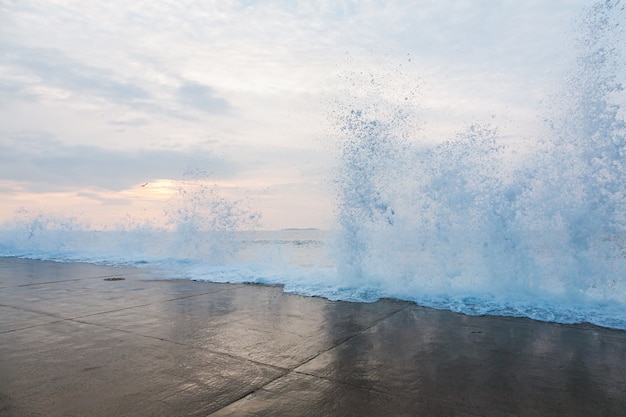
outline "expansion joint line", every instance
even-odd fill
[[[296,371],[296,369],[308,363],[323,354],[341,345],[386,320],[407,309],[410,305],[406,305],[401,308],[375,321],[368,326],[343,339],[326,349],[321,351],[314,355],[288,369],[284,369],[284,373],[279,375],[260,386],[247,392],[241,396],[235,399],[209,415],[213,414],[216,412],[250,396],[263,389],[270,384],[292,373],[294,373],[330,380],[330,379],[321,377],[317,375],[312,375],[304,372]],[[344,384],[345,382],[333,381]],[[358,388],[363,388],[356,385],[353,385]]]
[[[341,340],[336,343],[325,350],[321,351],[309,358],[299,364],[293,368],[293,371],[300,373],[302,373],[294,370],[310,362],[318,357],[323,354],[333,349],[338,347],[347,342],[360,335],[384,321],[385,321],[407,309],[410,305],[405,305],[405,306],[375,321],[368,326]]]

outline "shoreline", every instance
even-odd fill
[[[617,331],[626,332],[626,321],[620,322],[620,325],[601,324],[583,319],[578,321],[571,320],[542,318],[537,314],[525,314],[525,310],[521,309],[524,304],[517,300],[517,307],[507,308],[507,305],[502,304],[502,311],[494,310],[476,313],[453,308],[444,301],[436,302],[436,297],[425,302],[409,298],[403,298],[384,295],[375,300],[364,300],[349,298],[330,299],[322,295],[292,291],[285,291],[285,293],[307,297],[319,298],[331,301],[339,301],[359,303],[371,303],[380,300],[407,302],[420,307],[459,314],[471,317],[506,317],[531,320],[542,323],[565,325],[578,325],[595,327]],[[258,285],[285,288],[288,284],[280,282],[228,281],[213,281],[209,279],[171,276],[163,277],[164,272],[157,267],[151,266],[142,262],[138,264],[112,264],[105,262],[97,262],[35,258],[16,256],[0,256],[0,259],[48,262],[63,264],[76,264],[89,265],[107,268],[118,268],[122,270],[131,270],[142,271],[141,276],[159,281],[170,280],[188,280],[203,283],[241,285]],[[553,315],[557,317],[565,312],[571,313],[575,315],[578,311],[562,306],[556,311],[551,310],[549,306],[533,305],[528,305],[524,308],[544,311],[543,314]],[[512,309],[513,313],[504,314],[504,310]],[[490,301],[488,299],[479,301]],[[604,322],[608,320],[603,317]]]
[[[258,284],[224,284],[201,281],[158,279],[148,269],[8,258],[0,259],[0,416],[44,415],[48,416],[183,415],[197,416],[308,415],[406,415],[453,416],[626,415],[626,331],[587,324],[561,324],[516,317],[469,315],[419,306],[411,302],[388,299],[366,304],[284,293],[282,286]]]

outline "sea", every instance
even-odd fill
[[[372,95],[358,95],[371,101],[348,100],[331,111],[335,123],[333,157],[337,162],[331,173],[336,219],[330,230],[307,229],[261,230],[255,227],[255,210],[207,191],[204,179],[191,179],[177,210],[170,210],[166,227],[143,224],[107,230],[93,230],[78,221],[40,212],[24,211],[0,225],[0,256],[150,268],[160,277],[236,283],[257,283],[282,286],[286,292],[353,302],[373,302],[381,298],[403,299],[425,306],[473,315],[515,316],[556,323],[587,323],[626,331],[626,154],[624,8],[620,1],[603,1],[592,4],[581,19],[572,48],[574,58],[564,80],[564,88],[537,119],[542,129],[531,128],[521,147],[513,147],[494,125],[475,122],[448,140],[427,143],[412,140],[412,124],[407,122],[406,109],[383,100],[372,102]]]

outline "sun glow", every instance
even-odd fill
[[[138,185],[131,190],[134,192],[138,192],[145,198],[146,194],[152,198],[163,200],[169,199],[179,192],[183,184],[181,181],[166,179],[158,179],[147,182]]]

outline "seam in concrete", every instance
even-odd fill
[[[373,327],[401,312],[407,309],[410,306],[406,305],[405,306],[375,321],[369,325],[349,336],[335,343],[326,349],[319,352],[287,370],[288,372],[273,379],[260,386],[260,387],[212,412],[209,416],[233,404],[246,398],[260,390],[264,390],[270,392],[269,390],[265,389],[266,386],[292,373],[296,373],[304,375],[307,375],[339,383],[374,392],[378,392],[382,394],[389,395],[388,393],[365,388],[357,385],[347,384],[340,381],[334,381],[330,379],[321,377],[314,375],[310,375],[303,372],[296,371],[295,369],[300,367],[329,351],[336,348],[357,336],[362,334]]]
[[[244,284],[216,291],[212,291],[203,293],[189,295],[156,301],[151,303],[135,305],[116,309],[72,317],[63,317],[56,314],[32,309],[28,309],[4,304],[0,304],[0,307],[6,307],[22,311],[43,315],[57,319],[53,321],[38,324],[15,329],[8,330],[0,332],[0,334],[32,328],[68,320],[74,320],[78,321],[80,319],[127,310],[168,302],[195,297],[229,291],[242,287]],[[68,280],[62,282],[75,281],[79,281],[77,280]],[[85,322],[84,324],[94,324]],[[54,281],[58,283],[62,281]]]
[[[5,307],[10,308],[21,311],[38,314],[56,319],[56,320],[38,324],[28,326],[16,329],[7,330],[0,332],[0,334],[3,334],[21,330],[28,329],[54,323],[65,321],[67,319],[53,314],[41,311],[29,309],[22,308],[14,306],[4,304],[0,304],[0,307]]]
[[[405,310],[409,307],[405,306],[398,310],[391,313],[375,321],[368,326],[340,340],[330,347],[316,354],[305,360],[293,368],[293,370],[306,364],[315,359],[321,355],[335,348],[360,335],[384,321],[385,321]]]
[[[275,365],[265,363],[248,358],[231,354],[230,353],[204,348],[189,344],[183,343],[177,341],[159,337],[134,332],[129,330],[112,327],[102,324],[95,323],[79,320],[81,319],[66,319],[65,321],[70,321],[86,325],[89,325],[136,336],[170,343],[205,352],[235,359],[274,369],[284,373],[288,373],[293,369],[280,367]]]
[[[297,371],[293,371],[288,374],[294,373],[307,376],[337,384],[355,388],[364,391],[369,392],[391,398],[400,398],[408,400],[412,400],[424,404],[429,404],[439,406],[443,405],[445,407],[454,410],[458,408],[458,404],[425,399],[415,400],[415,398],[411,396],[400,394],[394,394],[382,391],[369,387],[364,387],[359,385],[320,376],[305,373]],[[264,387],[264,388],[259,389],[249,395],[259,391],[264,391],[264,392],[314,405],[316,403],[289,393],[283,393],[268,389]],[[475,412],[462,409],[464,415],[479,417],[483,417],[483,414],[476,414]]]
[[[117,309],[77,316],[75,317],[67,318],[67,320],[77,320],[95,316],[117,312],[154,305],[191,298],[212,294],[216,294],[222,292],[229,291],[236,288],[222,290],[190,295],[160,300],[150,303],[143,304],[125,307],[119,308]]]

